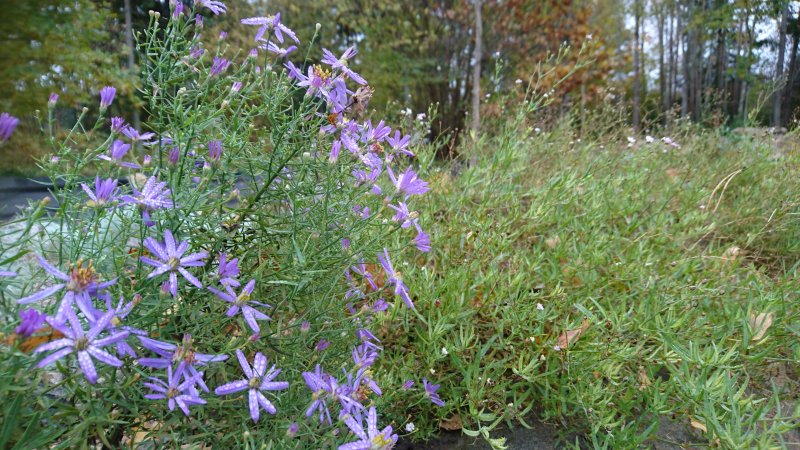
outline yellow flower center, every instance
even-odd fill
[[[248,293],[244,292],[238,296],[236,301],[235,304],[240,307],[244,305],[250,300],[250,296]]]
[[[69,280],[66,286],[67,289],[74,292],[82,292],[89,286],[97,281],[97,274],[91,262],[88,263],[86,267],[82,267],[83,263],[83,260],[78,260],[76,264],[72,266],[69,272]]]
[[[76,351],[83,351],[87,349],[88,347],[89,341],[87,337],[83,336],[75,340],[75,342],[73,346]]]
[[[385,433],[380,433],[371,440],[372,445],[371,449],[382,449],[387,447],[393,441],[388,437],[383,434]]]

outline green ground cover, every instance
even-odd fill
[[[607,133],[581,139],[567,126],[542,134],[514,120],[494,137],[481,139],[463,158],[478,161],[455,176],[458,166],[426,163],[433,190],[421,215],[432,236],[433,252],[418,258],[425,268],[406,275],[420,313],[402,322],[388,320],[380,336],[387,351],[378,371],[387,370],[397,383],[424,375],[441,383],[445,407],[405,404],[390,392],[381,400],[392,407],[398,427],[413,421],[417,438],[429,437],[439,426],[488,437],[500,423],[522,427],[531,415],[584,438],[584,446],[630,448],[655,445],[659,427],[673,422],[695,433],[704,443],[729,448],[763,448],[787,446],[797,427],[798,362],[800,350],[796,276],[800,246],[798,155],[777,153],[772,146],[746,138],[686,129],[671,136],[682,145],[679,149],[657,142],[628,145],[624,135]]]

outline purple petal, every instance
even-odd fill
[[[126,330],[125,331],[121,331],[113,334],[104,338],[94,341],[93,345],[97,347],[102,347],[114,343],[121,341],[127,338],[130,332]]]
[[[250,389],[248,395],[249,404],[249,408],[251,416],[254,422],[257,422],[259,418],[259,402],[257,396],[257,391],[254,389]]]
[[[116,367],[121,367],[123,364],[123,362],[117,358],[101,349],[91,346],[87,348],[87,352],[89,353],[98,360],[108,365]]]
[[[44,269],[53,276],[64,281],[68,281],[69,279],[68,275],[67,275],[56,268],[47,261],[41,256],[37,255],[37,259]]]
[[[259,404],[268,412],[273,415],[276,414],[276,409],[272,403],[260,392],[251,389],[251,393],[255,392]]]
[[[38,368],[42,368],[59,359],[73,352],[73,347],[64,348],[56,352],[51,354],[40,361],[37,365]]]
[[[165,230],[165,236],[164,234],[165,239],[166,253],[171,257],[176,256],[176,243],[173,235],[170,230]]]
[[[73,339],[63,338],[44,344],[43,344],[36,348],[33,352],[36,353],[47,351],[51,351],[63,348],[64,347],[73,345]]]
[[[266,374],[267,358],[260,351],[255,355],[254,362],[254,366],[255,372],[257,376],[262,377]]]
[[[196,287],[198,288],[202,288],[203,287],[201,283],[197,278],[182,267],[177,268],[181,274],[192,284]]]
[[[214,391],[215,395],[227,395],[244,390],[248,388],[248,380],[240,380],[232,382],[217,387]]]
[[[92,360],[88,352],[86,351],[78,351],[78,358],[79,364],[88,381],[92,384],[95,384],[97,380],[97,374],[96,369]]]
[[[159,257],[161,260],[165,261],[169,260],[170,256],[168,254],[164,249],[161,244],[152,237],[149,237],[145,239],[144,243],[147,249],[152,253]]]
[[[50,296],[64,288],[65,284],[59,284],[50,287],[31,295],[17,300],[17,304],[26,304],[35,302],[41,300]]]
[[[236,355],[241,367],[247,378],[253,378],[253,373],[249,364],[243,352],[239,349],[236,350]]]

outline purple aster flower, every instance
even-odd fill
[[[241,90],[242,86],[242,82],[237,81],[233,83],[231,87],[231,92],[236,93],[237,93]]]
[[[111,296],[107,293],[104,295],[106,308],[106,312],[112,312],[114,313],[110,322],[106,329],[111,334],[122,331],[139,336],[147,336],[146,332],[139,329],[127,326],[121,326],[122,320],[130,314],[136,302],[136,297],[127,303],[124,302],[124,297],[120,297],[119,301],[116,307],[112,306]],[[137,355],[133,348],[123,339],[115,343],[118,357],[130,356],[135,359]],[[94,317],[87,317],[90,324],[94,325],[104,315],[104,311],[95,310]]]
[[[299,426],[296,422],[292,422],[287,429],[287,436],[292,437],[296,436],[299,430]]]
[[[402,390],[409,390],[414,385],[414,381],[409,379],[409,380],[406,381],[401,387]]]
[[[90,187],[81,182],[81,186],[88,196],[90,200],[87,201],[87,205],[91,207],[102,207],[111,203],[117,200],[118,188],[118,180],[110,178],[105,180],[103,180],[98,176],[95,181],[95,188],[94,193]]]
[[[0,143],[7,141],[13,133],[19,122],[19,119],[5,112],[0,115]]]
[[[384,249],[383,253],[378,253],[378,259],[385,272],[388,277],[387,283],[394,285],[394,293],[401,297],[401,298],[409,308],[414,309],[414,306],[410,298],[407,287],[402,280],[402,276],[400,272],[395,272],[392,265],[387,249]]]
[[[209,72],[211,76],[216,76],[222,74],[229,67],[231,63],[226,58],[215,57]]]
[[[142,384],[150,389],[155,393],[147,394],[144,397],[151,400],[158,400],[167,399],[170,411],[174,410],[176,403],[186,416],[190,415],[189,407],[207,403],[200,396],[194,384],[202,383],[203,372],[199,372],[191,376],[187,376],[183,382],[180,381],[182,376],[185,375],[185,363],[182,361],[174,372],[171,365],[167,366],[167,382],[154,377],[148,378],[153,382],[146,382]]]
[[[414,195],[421,195],[429,191],[428,183],[418,178],[415,172],[414,172],[409,165],[405,172],[396,177],[391,168],[387,164],[387,171],[390,178],[397,191],[407,196]]]
[[[206,50],[204,49],[198,45],[191,48],[190,52],[190,56],[194,59],[200,58]]]
[[[133,169],[141,169],[140,165],[134,163],[121,161],[130,149],[131,145],[123,142],[119,140],[115,140],[109,148],[109,154],[99,155],[98,159],[109,161],[117,164],[120,166]]]
[[[398,434],[392,434],[393,428],[389,425],[379,432],[377,426],[377,414],[376,409],[373,405],[369,410],[367,416],[367,430],[364,430],[360,420],[357,421],[353,416],[347,416],[344,420],[349,429],[359,438],[359,440],[339,446],[339,450],[389,450],[395,445],[398,439]]]
[[[55,106],[58,100],[59,96],[57,93],[50,93],[50,95],[48,101],[48,107],[52,108],[53,107]]]
[[[329,96],[327,90],[331,83],[331,74],[320,66],[308,66],[307,71],[307,76],[302,73],[300,69],[295,66],[291,61],[284,65],[289,71],[290,78],[297,80],[297,86],[307,88],[306,95],[312,96],[319,95],[325,97]]]
[[[298,44],[300,43],[295,33],[280,22],[280,13],[278,13],[273,16],[259,17],[254,17],[242,19],[240,23],[247,25],[255,25],[260,26],[255,37],[255,41],[261,40],[264,34],[268,32],[273,32],[280,44],[284,42],[283,34],[285,33],[288,37]]]
[[[208,142],[209,156],[211,160],[215,161],[219,161],[223,150],[221,140],[213,140]]]
[[[177,1],[174,6],[174,10],[172,16],[174,19],[178,19],[181,15],[183,13],[184,7],[182,0],[181,1]]]
[[[99,339],[97,338],[108,326],[114,314],[112,310],[98,319],[91,327],[88,332],[84,332],[79,320],[72,308],[68,308],[65,313],[66,318],[69,325],[50,318],[45,319],[56,330],[62,333],[65,337],[42,345],[35,349],[35,354],[47,351],[55,351],[37,363],[37,367],[41,368],[71,353],[77,353],[79,364],[88,381],[94,385],[97,380],[97,373],[92,358],[111,366],[118,367],[122,366],[123,362],[101,348],[124,339],[128,336],[128,331],[121,331]]]
[[[390,204],[388,206],[396,211],[396,214],[393,216],[393,220],[401,223],[401,228],[407,228],[416,223],[418,219],[418,213],[410,211],[407,204],[403,201],[399,201],[397,206]]]
[[[372,274],[367,270],[365,262],[361,259],[358,264],[351,267],[350,270],[357,274],[361,276],[368,282],[370,286],[373,290],[377,290],[377,286],[374,281]]]
[[[238,297],[228,285],[226,293],[210,287],[208,289],[219,298],[233,305],[226,312],[227,317],[232,317],[238,313],[241,307],[243,317],[254,333],[259,333],[260,329],[257,320],[270,320],[270,317],[249,305],[251,304],[264,307],[270,307],[263,303],[251,300],[250,297],[254,289],[255,284],[255,280],[250,280],[242,290]]]
[[[131,126],[125,126],[122,130],[122,134],[126,135],[131,141],[131,145],[141,141],[142,145],[149,146],[157,143],[157,141],[148,141],[154,137],[155,137],[155,133],[150,132],[144,133],[139,133],[136,129]]]
[[[322,63],[330,65],[334,69],[340,69],[344,74],[357,83],[363,85],[367,84],[366,80],[357,73],[351,70],[348,66],[348,61],[358,53],[355,47],[351,46],[345,50],[341,57],[337,58],[333,53],[328,50],[323,48],[323,56]]]
[[[361,344],[362,345],[357,346],[352,349],[352,357],[357,369],[367,368],[373,365],[379,355],[377,351],[373,346]]]
[[[168,160],[170,164],[175,165],[177,165],[179,160],[180,155],[180,151],[178,147],[173,147],[169,152],[168,156]]]
[[[435,391],[438,391],[441,385],[439,384],[430,384],[425,377],[423,379],[423,383],[426,397],[428,397],[431,401],[433,403],[441,407],[444,407],[445,403]]]
[[[415,226],[418,232],[416,236],[413,241],[414,245],[422,252],[429,252],[431,249],[430,238],[428,234],[423,231],[419,225],[415,222]]]
[[[146,225],[151,226],[155,224],[150,219],[149,212],[157,209],[168,208],[173,208],[174,204],[170,196],[170,190],[166,188],[166,182],[158,182],[155,176],[151,176],[147,181],[140,192],[135,186],[132,186],[133,195],[126,195],[119,197],[122,202],[128,204],[135,204],[142,211],[142,215]]]
[[[389,136],[386,140],[395,152],[405,154],[411,157],[416,156],[408,148],[411,139],[411,135],[406,135],[401,137],[401,133],[398,129],[395,133],[394,137]]]
[[[16,277],[18,274],[16,272],[10,271],[4,271],[0,270],[0,277]]]
[[[195,18],[195,27],[200,30],[202,30],[204,26],[204,19],[202,15],[196,13]]]
[[[389,306],[390,306],[383,298],[379,298],[373,305],[372,308],[373,312],[377,313],[378,312],[382,312],[388,310]]]
[[[391,128],[385,125],[384,121],[382,119],[374,128],[372,125],[371,120],[368,120],[363,127],[361,137],[361,141],[365,143],[378,142],[384,141],[391,132]]]
[[[15,334],[25,337],[30,336],[44,324],[46,317],[46,315],[34,309],[27,309],[19,312],[21,321],[20,325],[15,330]]]
[[[198,288],[203,287],[200,281],[185,268],[203,266],[203,260],[209,255],[205,252],[199,252],[191,254],[187,256],[183,256],[188,248],[188,241],[184,241],[177,245],[171,230],[165,230],[164,242],[160,243],[151,237],[146,238],[144,244],[157,259],[155,260],[144,256],[140,257],[141,261],[156,268],[147,276],[147,280],[169,272],[170,292],[173,297],[177,296],[177,273],[180,273],[185,279]]]
[[[320,339],[315,346],[315,351],[320,352],[321,352],[327,349],[331,344],[331,342],[326,340],[327,339]]]
[[[72,311],[72,304],[76,303],[83,314],[89,317],[93,317],[94,311],[91,298],[100,291],[115,283],[116,279],[102,283],[98,283],[98,276],[91,263],[84,266],[81,260],[71,267],[68,275],[57,269],[40,256],[37,256],[40,264],[51,275],[63,282],[42,290],[29,296],[17,300],[17,304],[27,304],[39,301],[50,296],[63,289],[67,291],[62,299],[54,320],[63,323],[68,311]]]
[[[116,93],[116,89],[111,86],[107,86],[100,90],[100,109],[104,110],[110,106],[114,99]]]
[[[289,388],[289,383],[284,381],[272,381],[282,371],[273,366],[267,371],[267,358],[260,352],[256,353],[252,369],[241,349],[237,349],[236,354],[246,379],[228,383],[218,387],[213,391],[217,395],[227,395],[248,389],[248,395],[250,415],[254,422],[258,422],[260,409],[262,408],[270,414],[276,414],[276,409],[261,391],[275,391]]]
[[[196,383],[206,392],[210,390],[202,380],[202,372],[199,372],[195,366],[202,366],[211,363],[225,361],[229,357],[226,355],[215,355],[199,353],[195,351],[191,335],[185,334],[180,345],[160,341],[143,336],[139,336],[139,340],[145,348],[159,355],[161,358],[142,358],[138,360],[139,364],[143,366],[163,369],[169,367],[176,362],[181,362],[185,363],[185,369],[184,373],[187,379],[201,374]]]
[[[313,392],[312,399],[312,403],[306,411],[306,417],[311,417],[318,410],[321,423],[325,421],[332,425],[330,413],[327,402],[331,400],[339,401],[342,406],[341,414],[347,414],[357,409],[362,411],[364,406],[350,397],[346,386],[340,385],[336,378],[324,372],[318,364],[313,372],[303,372],[303,377],[306,384]]]
[[[283,48],[270,41],[266,46],[261,46],[268,51],[275,54],[279,57],[285,57],[289,54],[293,52],[297,49],[298,46],[292,45],[287,48]]]
[[[112,131],[118,133],[122,133],[123,131],[127,126],[123,118],[119,117],[112,117],[111,120],[111,127]]]
[[[220,283],[224,286],[240,287],[240,282],[236,279],[240,272],[238,265],[238,257],[228,261],[225,253],[219,253],[219,264],[218,275]]]
[[[223,2],[214,0],[196,0],[196,5],[203,6],[207,8],[215,15],[223,14],[227,11],[227,7]]]
[[[228,32],[226,31],[221,31],[218,37],[220,41],[221,40],[225,40],[227,38],[228,34]]]

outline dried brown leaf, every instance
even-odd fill
[[[749,320],[750,327],[754,334],[752,338],[754,342],[763,339],[766,333],[773,323],[774,317],[772,313],[761,313],[757,315],[751,314]]]
[[[588,319],[584,319],[582,322],[580,327],[575,329],[565,331],[558,337],[557,344],[560,348],[564,349],[576,341],[590,326]]]
[[[707,432],[707,428],[705,424],[701,422],[694,419],[691,419],[690,424],[693,428],[697,429],[705,433]]]
[[[441,421],[439,425],[441,429],[448,431],[454,431],[461,430],[463,426],[462,421],[460,415],[456,414],[449,418]]]

